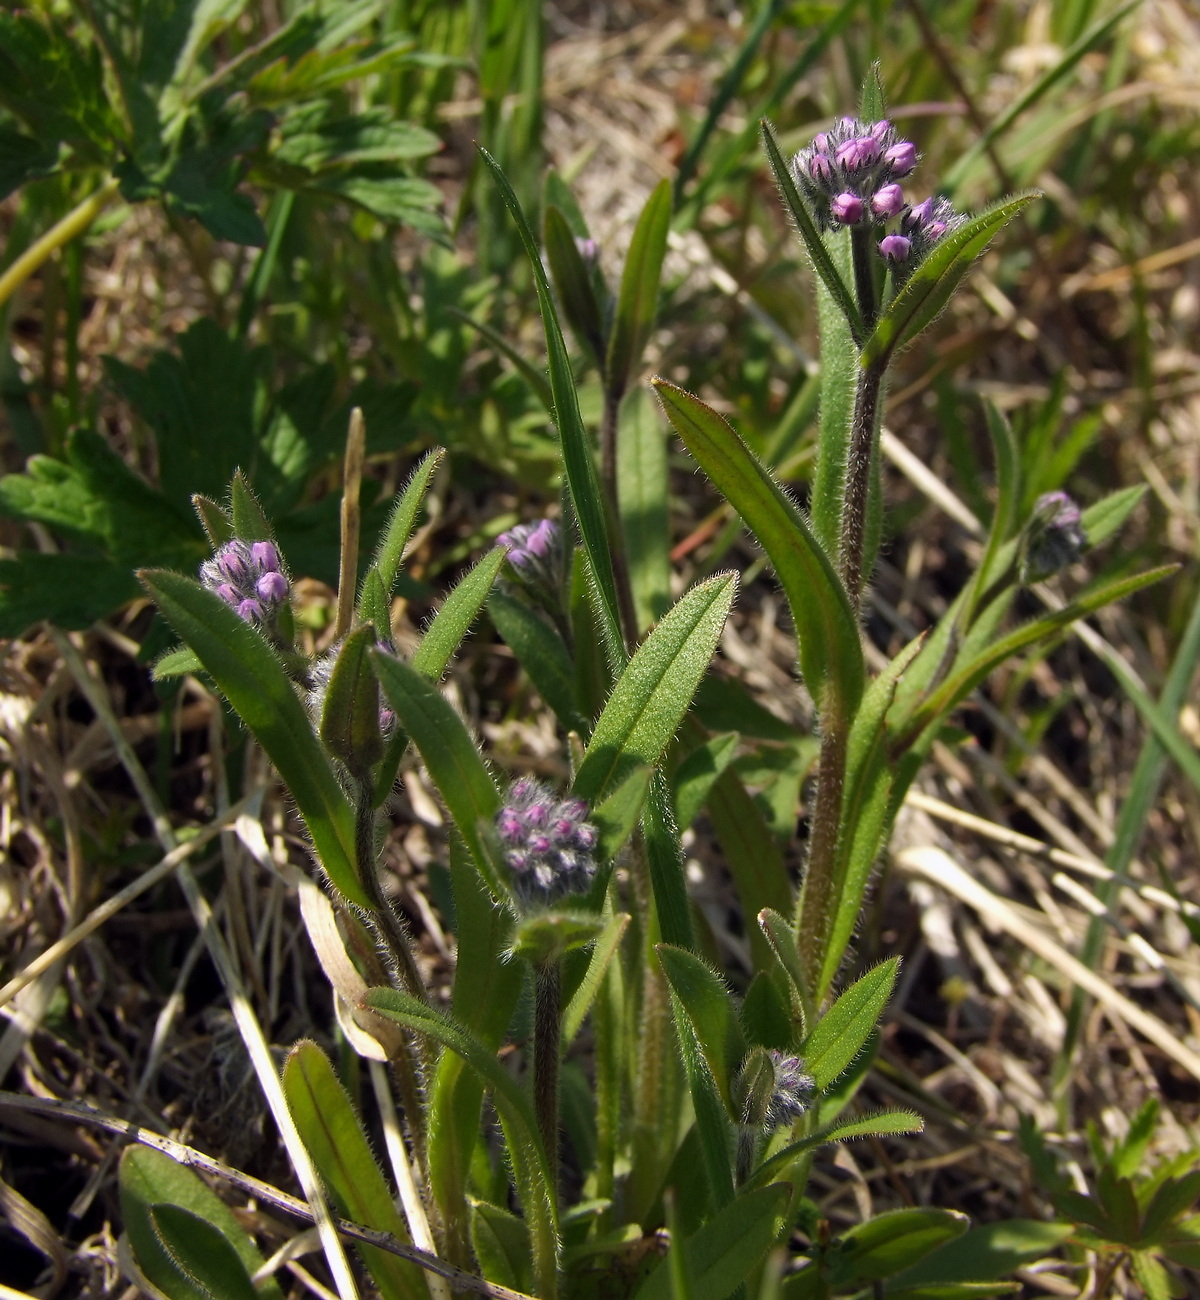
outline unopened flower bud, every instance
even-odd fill
[[[234,586],[227,583],[221,583],[214,588],[215,592],[225,603],[234,608],[238,606],[242,598]]]
[[[782,1125],[791,1123],[808,1109],[816,1093],[815,1081],[806,1071],[804,1059],[775,1050],[756,1047],[748,1054],[734,1083],[734,1101],[741,1111],[741,1121],[745,1126],[769,1133]]]
[[[836,155],[836,161],[839,166],[845,168],[848,173],[857,173],[867,170],[877,161],[880,155],[879,142],[872,136],[853,138],[839,146]]]
[[[290,588],[286,575],[281,571],[279,553],[274,544],[266,540],[249,544],[238,538],[233,538],[223,544],[212,558],[201,565],[199,573],[201,583],[237,612],[244,620],[257,624],[267,622],[288,599]]]
[[[905,262],[911,254],[911,240],[907,237],[896,233],[885,237],[879,242],[879,250],[884,259],[890,263],[897,264]]]
[[[850,225],[855,224],[862,218],[864,204],[860,198],[850,192],[843,192],[832,199],[830,206],[831,213],[835,220],[843,224]]]
[[[877,141],[882,142],[889,134],[892,130],[892,125],[890,121],[886,119],[882,119],[870,125],[869,134]]]
[[[278,605],[284,602],[288,596],[289,588],[287,580],[281,572],[271,570],[260,577],[256,585],[256,591],[259,598],[271,605]]]
[[[238,606],[237,611],[239,617],[245,621],[256,624],[262,622],[264,618],[264,610],[259,601],[253,598],[244,599]]]
[[[1061,491],[1054,491],[1041,496],[1035,504],[1033,516],[1022,539],[1020,567],[1020,580],[1027,584],[1041,581],[1061,571],[1077,560],[1088,543],[1079,507],[1069,495]]]
[[[506,851],[505,858],[512,877],[512,885],[517,898],[526,906],[545,906],[566,895],[586,891],[596,868],[591,853],[598,840],[597,829],[585,820],[588,805],[577,799],[556,800],[548,788],[531,778],[522,778],[510,787],[505,805],[497,815],[495,826]]]
[[[904,206],[904,197],[901,185],[894,183],[890,183],[880,188],[872,197],[871,202],[872,211],[877,217],[886,218],[897,216],[902,210]]]
[[[809,160],[808,169],[812,179],[820,185],[827,186],[834,181],[834,164],[827,154],[817,152]]]
[[[891,175],[901,179],[907,176],[915,169],[917,158],[916,149],[912,142],[905,140],[896,142],[885,150],[883,157]]]
[[[251,545],[251,561],[262,571],[267,572],[280,570],[279,552],[272,541],[257,541]]]

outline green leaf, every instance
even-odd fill
[[[145,1276],[173,1300],[212,1300],[200,1287],[186,1282],[168,1255],[150,1217],[152,1207],[166,1205],[181,1207],[204,1220],[222,1235],[250,1277],[264,1265],[263,1258],[228,1206],[193,1172],[162,1153],[144,1146],[130,1146],[122,1153],[118,1179],[122,1219],[140,1267]],[[281,1290],[273,1277],[264,1280],[257,1293],[259,1300],[281,1300]]]
[[[647,388],[640,386],[628,395],[621,407],[618,431],[617,486],[620,518],[637,626],[642,632],[663,616],[670,604],[668,434]]]
[[[1018,1268],[1046,1256],[1072,1235],[1072,1224],[1021,1219],[1013,1219],[973,1227],[961,1236],[941,1246],[918,1263],[892,1279],[886,1289],[889,1295],[919,1287],[967,1282],[988,1282],[1001,1280]]]
[[[498,163],[485,148],[478,149],[481,157],[491,172],[505,204],[513,218],[530,261],[547,343],[550,380],[565,475],[591,573],[595,583],[595,612],[606,648],[613,665],[624,660],[612,555],[605,522],[603,500],[594,462],[591,442],[581,418],[574,381],[561,330],[537,246],[517,198]]]
[[[576,1037],[598,993],[605,974],[619,947],[631,919],[629,913],[619,913],[609,917],[596,939],[586,972],[570,999],[562,1018],[561,1036],[564,1053]]]
[[[318,858],[330,879],[346,898],[362,907],[370,904],[358,878],[354,834],[354,811],[316,737],[307,714],[276,653],[256,631],[215,595],[190,578],[163,570],[151,570],[138,575],[166,619],[192,650],[276,766],[308,827]]]
[[[500,794],[461,718],[430,681],[410,665],[380,651],[371,652],[381,686],[400,723],[416,745],[428,771],[477,866],[498,900],[506,900],[508,896],[485,836],[500,808]]]
[[[604,799],[590,811],[589,819],[597,828],[599,835],[597,855],[601,861],[611,861],[624,846],[636,826],[645,803],[654,769],[646,765],[639,765]]]
[[[817,542],[799,510],[723,418],[693,396],[659,379],[653,383],[677,432],[710,479],[744,519],[771,560],[788,599],[797,634],[800,663],[805,682],[814,698],[822,702],[826,691],[833,692],[841,709],[851,718],[861,695],[865,674],[859,631],[848,598],[822,546]]]
[[[672,781],[676,818],[681,829],[686,830],[700,813],[715,783],[731,762],[738,748],[739,738],[736,733],[725,733],[713,737],[690,753],[675,771]]]
[[[1033,621],[997,641],[962,666],[957,665],[945,681],[916,708],[893,743],[893,752],[903,752],[928,728],[937,723],[996,668],[1018,653],[1092,612],[1124,598],[1174,573],[1177,566],[1168,565],[1139,574],[1106,583],[1086,593],[1069,605]]]
[[[793,180],[790,170],[782,155],[772,125],[764,118],[760,123],[764,148],[783,202],[793,221],[817,274],[846,319],[854,342],[860,346],[865,336],[865,329],[856,299],[834,263]]]
[[[882,313],[862,349],[859,363],[864,370],[885,367],[897,348],[908,344],[939,315],[977,257],[982,254],[997,232],[1040,194],[1034,191],[1002,201],[944,235],[914,271]]]
[[[270,523],[244,474],[239,469],[234,472],[230,488],[230,514],[235,536],[244,541],[272,540],[273,536]]]
[[[579,711],[575,696],[574,671],[569,652],[560,634],[542,617],[527,605],[501,591],[493,591],[488,599],[488,609],[497,630],[528,675],[534,687],[554,712],[564,729],[586,736],[591,729]]]
[[[367,624],[350,633],[339,647],[323,703],[320,724],[320,738],[329,751],[346,765],[352,775],[362,779],[368,776],[371,768],[383,755],[383,744],[379,716],[380,710],[379,687],[367,655],[378,639],[374,625]]]
[[[888,1278],[904,1269],[911,1267],[938,1247],[965,1233],[969,1225],[968,1217],[954,1210],[931,1208],[911,1208],[884,1212],[843,1234],[844,1263],[839,1269],[852,1284],[858,1285]]]
[[[534,1286],[530,1264],[532,1251],[528,1228],[525,1222],[507,1210],[484,1201],[472,1201],[470,1207],[471,1242],[484,1276],[488,1281],[527,1293]]]
[[[327,1185],[342,1215],[368,1227],[387,1232],[406,1244],[411,1242],[406,1224],[396,1208],[392,1194],[372,1154],[359,1119],[347,1093],[322,1050],[312,1041],[302,1041],[292,1048],[283,1067],[282,1082],[289,1109],[323,1182]],[[359,1244],[357,1249],[385,1300],[426,1300],[427,1293],[421,1273],[413,1264],[376,1247]]]
[[[425,455],[416,467],[402,492],[398,495],[387,525],[381,538],[372,566],[379,573],[385,592],[389,595],[393,592],[404,551],[413,530],[416,518],[434,473],[445,456],[444,449],[436,448]]]
[[[759,926],[779,964],[790,982],[793,998],[793,1016],[803,1022],[804,1008],[810,1003],[794,930],[788,921],[774,909],[764,908],[757,915]]]
[[[890,1285],[885,1287],[884,1294],[892,1300],[981,1300],[985,1297],[1014,1294],[1023,1290],[1020,1282],[995,1281],[991,1282],[973,1282],[930,1284],[909,1288],[895,1289]]]
[[[21,551],[13,559],[0,559],[0,637],[19,637],[39,620],[47,619],[64,629],[84,629],[138,595],[137,583],[127,567],[104,557],[69,554],[47,554]]]
[[[598,365],[603,365],[605,353],[605,332],[600,305],[597,301],[592,280],[566,218],[557,206],[549,205],[544,212],[543,233],[546,256],[565,316],[582,346],[590,349]]]
[[[489,552],[456,584],[434,616],[411,660],[411,667],[432,681],[439,679],[458,649],[486,601],[506,556],[505,549],[498,547]]]
[[[359,597],[357,614],[360,620],[373,626],[379,638],[390,638],[391,630],[391,616],[388,596],[378,569],[370,568],[363,581]]]
[[[821,1018],[806,1039],[802,1051],[809,1072],[820,1090],[828,1088],[851,1063],[861,1050],[875,1028],[890,996],[899,967],[899,958],[891,958],[871,969],[847,989]]]
[[[474,329],[499,353],[508,359],[518,372],[526,381],[534,395],[550,417],[554,418],[554,401],[550,386],[545,377],[512,343],[485,321],[479,320],[452,306],[447,308],[448,313]]]
[[[1101,545],[1116,533],[1144,497],[1148,489],[1144,483],[1113,492],[1082,512],[1081,522],[1089,548]]]
[[[162,681],[202,671],[203,666],[194,652],[185,646],[163,654],[155,663],[152,670],[153,681]]]
[[[721,976],[694,953],[666,944],[657,944],[656,950],[664,972],[679,1003],[690,1022],[709,1070],[717,1084],[723,1100],[732,1115],[731,1070],[741,1058],[745,1050],[738,1014],[730,993]]]
[[[701,584],[683,596],[637,650],[619,678],[596,725],[574,782],[575,795],[594,803],[616,788],[636,765],[656,765],[674,735],[709,664],[736,592],[736,577],[724,573]]]
[[[790,1186],[776,1185],[743,1194],[715,1214],[702,1228],[687,1239],[683,1248],[688,1270],[693,1281],[692,1300],[726,1300],[746,1279],[785,1229],[787,1208],[791,1193]],[[634,1300],[672,1300],[670,1261],[663,1260],[637,1290]]]
[[[758,1186],[781,1174],[797,1157],[819,1146],[871,1136],[908,1134],[923,1131],[923,1121],[917,1113],[907,1110],[879,1110],[848,1120],[837,1120],[778,1151],[755,1170],[747,1186]]]
[[[662,267],[671,221],[672,197],[670,182],[664,177],[650,194],[639,217],[626,257],[608,346],[605,379],[607,390],[618,397],[624,394],[635,366],[639,364],[645,344],[655,320]]]
[[[257,1300],[257,1293],[245,1266],[232,1246],[221,1232],[204,1218],[178,1206],[165,1203],[150,1206],[150,1220],[163,1248],[180,1274],[212,1300]]]
[[[790,1010],[773,976],[764,970],[758,970],[747,989],[739,1015],[748,1044],[786,1052],[793,1047],[796,1037]]]

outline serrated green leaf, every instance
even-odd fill
[[[168,1204],[181,1207],[202,1218],[218,1230],[237,1255],[249,1276],[255,1274],[265,1261],[230,1209],[196,1174],[159,1151],[143,1146],[130,1146],[122,1153],[118,1179],[122,1220],[143,1274],[173,1300],[211,1300],[199,1287],[185,1282],[163,1247],[150,1219],[151,1206]],[[260,1300],[281,1300],[281,1290],[273,1277],[265,1279],[257,1293]]]
[[[860,345],[865,337],[865,329],[856,299],[832,260],[807,208],[797,190],[789,169],[781,153],[772,125],[764,118],[760,123],[764,148],[780,194],[806,249],[815,271],[844,315],[855,343]]]
[[[386,593],[390,595],[394,589],[404,551],[413,530],[417,515],[428,489],[432,477],[445,455],[444,449],[436,448],[425,455],[413,471],[404,489],[398,495],[387,525],[382,535],[372,566],[378,571]]]
[[[1040,194],[1032,191],[1001,202],[944,235],[914,271],[882,313],[862,347],[860,367],[870,369],[886,366],[896,349],[909,343],[940,314],[976,258],[982,253],[998,231]]]
[[[307,714],[276,653],[256,630],[239,618],[221,599],[190,578],[163,570],[151,570],[139,575],[165,618],[196,655],[274,763],[306,823],[320,862],[332,882],[350,901],[365,907],[370,903],[359,881],[355,850],[353,809],[321,748]]]
[[[212,1300],[257,1300],[257,1293],[243,1262],[221,1232],[204,1218],[176,1205],[165,1203],[151,1206],[149,1218],[163,1248],[182,1277]]]
[[[848,599],[830,561],[798,509],[725,420],[698,399],[661,379],[653,383],[677,432],[710,479],[744,519],[771,560],[790,607],[796,629],[802,674],[813,698],[822,702],[826,691],[834,692],[847,717],[852,717],[863,689],[865,673],[859,630]]]
[[[544,212],[543,235],[546,256],[564,314],[581,345],[590,349],[597,364],[603,365],[605,353],[605,331],[600,305],[597,300],[591,278],[566,218],[557,206],[549,205]]]
[[[747,1278],[785,1229],[786,1211],[791,1189],[783,1184],[743,1194],[719,1211],[685,1242],[683,1248],[693,1287],[693,1300],[726,1300]],[[663,1260],[637,1290],[634,1300],[671,1300],[673,1294],[669,1261]]]
[[[862,1049],[875,1027],[890,996],[899,967],[899,958],[891,958],[871,969],[841,994],[808,1035],[802,1050],[808,1071],[821,1091],[827,1088],[847,1068]]]
[[[411,667],[432,681],[440,678],[487,600],[506,556],[506,551],[498,546],[486,554],[453,588],[433,618],[411,660]]]
[[[637,650],[619,678],[596,725],[573,784],[576,795],[593,803],[615,789],[636,765],[656,765],[674,735],[709,664],[736,592],[736,578],[724,573],[701,584],[683,596]]]
[[[383,753],[383,742],[379,719],[380,707],[379,686],[367,655],[377,642],[376,628],[368,623],[350,633],[340,645],[323,701],[320,723],[320,736],[327,749],[347,767],[352,775],[364,780]]]
[[[407,1226],[396,1208],[392,1194],[371,1151],[360,1120],[347,1093],[322,1050],[310,1040],[294,1045],[283,1067],[282,1082],[289,1109],[322,1180],[330,1190],[341,1214],[358,1223],[388,1233],[407,1245],[410,1241]],[[387,1300],[426,1300],[427,1294],[421,1274],[413,1264],[376,1247],[360,1244],[358,1249],[377,1287]]]
[[[595,585],[595,611],[607,652],[613,664],[619,664],[624,658],[612,557],[605,521],[603,500],[594,462],[591,443],[580,414],[577,394],[562,333],[539,252],[519,202],[501,168],[489,152],[481,147],[479,153],[492,175],[503,200],[513,218],[530,261],[547,343],[550,381],[564,470],[587,559]]]
[[[429,680],[410,665],[377,650],[371,653],[380,684],[402,727],[417,746],[428,771],[477,866],[497,898],[504,901],[508,896],[482,828],[490,827],[500,807],[500,795],[462,719]]]
[[[641,212],[627,252],[609,340],[605,368],[605,381],[608,391],[618,396],[624,395],[634,368],[638,363],[656,316],[661,273],[671,221],[672,197],[670,182],[664,178],[650,194]]]

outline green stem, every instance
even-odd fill
[[[851,226],[851,241],[856,293],[865,331],[869,335],[876,323],[878,308],[875,273],[877,259],[874,236],[874,227],[868,220],[867,224]]]
[[[561,1046],[561,959],[552,958],[536,966],[534,976],[534,1016],[533,1083],[535,1112],[549,1167],[552,1192],[557,1198],[558,1187],[559,1117],[559,1073]]]
[[[618,441],[620,409],[624,391],[616,391],[606,385],[602,420],[600,431],[601,457],[601,475],[619,611],[627,654],[636,645],[639,633],[622,533],[618,485]]]
[[[102,187],[75,207],[19,256],[0,275],[0,306],[59,249],[86,231],[102,210],[118,192],[119,180],[111,178]]]
[[[877,364],[862,371],[857,386],[852,416],[838,557],[838,570],[853,608],[858,611],[864,581],[863,564],[866,527],[874,453],[878,406],[883,377],[883,365]]]

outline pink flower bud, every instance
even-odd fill
[[[876,122],[871,125],[869,129],[869,134],[881,143],[892,129],[892,123],[885,119]]]
[[[837,222],[849,225],[857,223],[861,219],[863,212],[863,203],[861,199],[849,192],[843,192],[832,199],[830,206],[831,214]]]
[[[820,184],[825,185],[832,183],[834,176],[834,166],[832,161],[825,153],[815,153],[809,161],[809,172],[813,180]]]
[[[911,252],[911,240],[903,235],[891,234],[880,241],[879,248],[881,255],[889,262],[894,264],[906,261]]]
[[[875,163],[880,155],[879,142],[870,136],[853,138],[839,146],[836,155],[837,164],[851,173],[864,171]]]
[[[267,541],[259,541],[252,544],[251,549],[251,559],[254,564],[264,571],[278,571],[280,567],[279,555],[274,543]]]
[[[902,210],[904,206],[904,197],[900,184],[890,183],[880,188],[872,198],[871,207],[875,215],[882,218],[896,217]]]
[[[884,161],[888,166],[892,175],[902,178],[910,174],[915,167],[917,159],[916,147],[909,141],[901,140],[890,146],[884,153]]]
[[[271,570],[260,577],[256,585],[256,590],[259,597],[270,604],[277,605],[282,604],[288,598],[289,588],[287,580],[281,572]]]
[[[231,584],[223,583],[215,587],[215,593],[229,606],[235,608],[240,604],[241,597],[235,588]]]
[[[237,611],[240,618],[251,623],[260,623],[264,617],[264,611],[260,603],[254,599],[245,599],[239,605]]]

